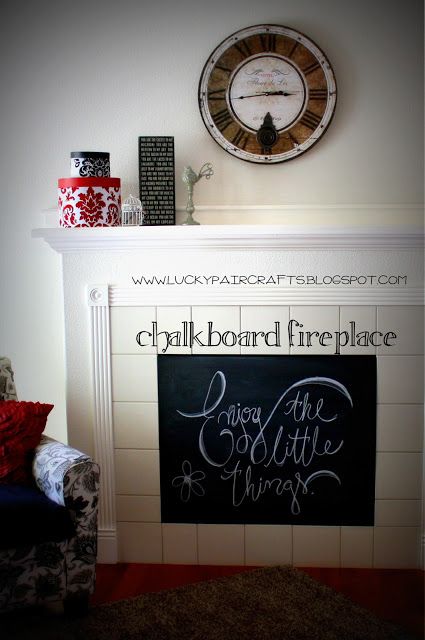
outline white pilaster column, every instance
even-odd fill
[[[108,285],[91,285],[88,289],[88,303],[90,310],[92,377],[94,388],[94,435],[95,457],[101,468],[100,487],[98,551],[98,560],[103,563],[117,563],[117,544],[116,521],[114,450],[112,406],[111,359],[110,338],[109,299]]]

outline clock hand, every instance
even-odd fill
[[[267,91],[249,95],[232,98],[233,100],[238,99],[242,99],[255,97],[262,96],[267,96],[280,95],[285,96],[294,95],[298,92],[288,92],[281,90],[277,90],[279,91]]]

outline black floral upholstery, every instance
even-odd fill
[[[97,530],[99,475],[99,467],[91,458],[79,451],[43,435],[40,445],[36,448],[33,463],[33,475],[37,486],[46,496],[58,504],[66,506],[69,510],[75,527],[75,534],[69,539],[58,542],[48,541],[34,545],[13,549],[0,550],[0,610],[4,610],[48,601],[84,598],[94,591],[97,547]],[[6,362],[6,369],[9,374],[7,385],[12,397],[6,397],[6,392],[0,399],[17,399],[13,383],[13,375],[10,364]],[[0,366],[4,367],[6,358],[0,358]]]
[[[16,390],[15,387],[13,373],[10,360],[4,357],[0,357],[0,400],[17,400]]]

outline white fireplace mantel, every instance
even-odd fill
[[[67,414],[70,442],[75,447],[94,454],[103,469],[99,524],[99,557],[101,562],[116,562],[119,557],[116,504],[113,393],[113,362],[112,339],[115,306],[123,317],[137,316],[136,309],[143,307],[157,311],[162,306],[172,313],[183,308],[218,307],[225,316],[228,307],[244,307],[244,313],[250,313],[248,307],[283,307],[309,306],[312,316],[317,306],[350,307],[372,307],[375,319],[380,306],[423,306],[423,230],[406,224],[381,227],[307,226],[267,225],[211,225],[189,226],[180,225],[155,227],[71,228],[46,227],[33,230],[33,237],[43,240],[62,257],[67,365]],[[211,286],[198,286],[185,281],[176,286],[160,281],[169,277],[192,274],[211,277],[254,274],[263,280],[238,286],[220,282]],[[337,273],[375,279],[381,274],[403,278],[400,283],[359,283],[355,285],[320,281]],[[318,282],[290,282],[299,275],[318,278]],[[138,281],[139,275],[159,277],[154,282]],[[264,281],[268,275],[274,282]]]
[[[144,270],[157,275],[166,270],[190,269],[185,273],[210,273],[211,269],[234,273],[251,273],[255,267],[265,273],[313,273],[321,269],[328,273],[342,273],[331,269],[336,265],[350,273],[395,274],[406,275],[406,282],[401,286],[326,286],[290,285],[284,281],[275,286],[225,287],[218,285],[196,289],[196,301],[198,305],[221,304],[268,305],[283,304],[369,304],[373,302],[383,305],[406,304],[423,305],[423,271],[417,266],[423,263],[424,237],[422,228],[410,225],[390,225],[386,228],[370,227],[318,226],[253,224],[195,226],[158,226],[90,228],[68,228],[50,227],[35,229],[32,237],[43,239],[54,251],[62,254],[67,264],[75,259],[81,268],[81,258],[85,256],[98,276],[90,282],[110,283],[109,298],[111,303],[127,306],[140,303],[156,305],[192,304],[195,289],[191,287],[157,287],[135,286],[130,276]],[[109,269],[99,268],[108,254],[114,254]],[[116,267],[112,276],[112,262]]]
[[[281,225],[219,225],[181,226],[141,227],[130,228],[120,227],[98,228],[40,228],[33,231],[33,237],[44,239],[53,249],[60,253],[104,251],[126,251],[151,249],[182,250],[212,249],[217,250],[293,250],[300,251],[323,250],[401,250],[424,249],[424,232],[419,228],[392,227],[385,231],[371,227],[315,227],[311,230],[307,228]]]

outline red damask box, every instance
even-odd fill
[[[120,178],[111,178],[89,177],[85,178],[62,178],[58,180],[58,194],[59,224],[63,227],[97,227],[116,226],[120,225],[121,196]]]

